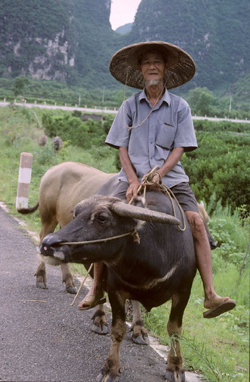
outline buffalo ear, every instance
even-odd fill
[[[174,225],[179,225],[180,221],[176,218],[170,215],[156,211],[127,204],[123,202],[116,202],[111,206],[111,210],[112,210],[116,213],[121,216],[128,217],[145,221],[162,223]]]

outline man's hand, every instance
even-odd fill
[[[137,196],[137,193],[138,189],[141,185],[141,184],[137,178],[137,181],[133,181],[129,186],[127,190],[126,197],[126,198],[128,202],[133,198]]]
[[[142,185],[146,185],[150,183],[151,184],[159,184],[159,186],[162,182],[162,178],[159,172],[156,172],[150,180],[148,179],[146,178],[148,178],[148,174],[144,175],[142,179]]]

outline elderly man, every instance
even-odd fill
[[[193,233],[198,267],[203,283],[205,296],[204,307],[208,310],[203,314],[205,318],[215,317],[234,308],[236,303],[228,297],[220,297],[214,290],[212,276],[211,251],[204,225],[199,213],[195,197],[189,185],[189,180],[180,162],[183,153],[196,149],[197,144],[189,106],[183,99],[168,92],[172,88],[183,84],[191,79],[195,72],[195,65],[191,57],[185,52],[174,45],[159,41],[134,44],[119,51],[112,57],[110,64],[111,74],[119,81],[129,86],[143,90],[126,100],[121,107],[113,123],[106,140],[107,144],[120,150],[119,151],[122,169],[119,175],[119,182],[112,195],[129,201],[137,195],[139,187],[143,184],[146,173],[158,165],[158,171],[154,174],[153,182],[162,183],[171,189],[185,213]],[[96,263],[95,267],[93,284],[87,296],[79,305],[79,309],[90,309],[102,301],[103,294],[99,281],[101,277],[103,267],[102,263]]]

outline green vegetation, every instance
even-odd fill
[[[196,76],[184,87],[188,89],[205,86],[212,90],[224,91],[231,87],[233,93],[233,84],[244,74],[249,72],[249,68],[247,63],[250,59],[249,54],[250,41],[244,37],[249,34],[250,28],[248,20],[250,13],[249,2],[246,0],[242,1],[240,8],[233,0],[213,1],[179,0],[172,1],[170,0],[142,0],[139,7],[131,33],[131,41],[161,40],[170,42],[179,46],[188,52],[195,61],[197,69]],[[247,92],[249,100],[249,87]],[[242,35],[242,39],[238,37]]]
[[[249,103],[242,96],[242,100],[239,99],[238,95],[232,96],[226,95],[218,97],[211,91],[204,87],[205,88],[196,87],[195,89],[191,89],[188,93],[186,97],[189,104],[191,108],[193,115],[204,116],[209,116],[222,118],[227,117],[231,119],[236,119],[234,118],[243,119],[249,119],[250,113]]]
[[[87,88],[80,86],[71,86],[55,81],[40,81],[32,79],[28,77],[21,76],[14,79],[0,78],[0,101],[12,102],[16,99],[17,103],[21,101],[20,95],[23,96],[27,103],[35,103],[42,104],[45,102],[49,105],[63,105],[84,107],[93,108],[96,106],[99,108],[118,108],[124,100],[138,91],[117,84],[117,88],[112,90],[107,87],[88,90]],[[201,88],[197,87],[188,91],[187,93],[179,94],[187,100],[191,108],[193,115],[224,118],[235,119],[250,119],[250,109],[249,102],[243,97],[241,102],[241,96],[237,95],[231,98],[231,109],[229,112],[230,104],[230,97],[226,95],[219,97],[205,87]],[[178,89],[174,89],[170,91],[176,94]],[[242,132],[243,127],[241,125],[238,132]]]
[[[249,242],[250,237],[249,196],[249,182],[243,183],[245,174],[249,175],[249,155],[246,148],[249,143],[249,125],[223,122],[215,124],[205,121],[196,124],[199,149],[184,156],[183,164],[191,179],[191,184],[198,196],[206,201],[206,208],[210,215],[209,227],[218,244],[218,248],[212,252],[213,262],[214,283],[218,293],[229,296],[237,300],[237,308],[213,320],[202,319],[203,305],[203,287],[198,273],[195,279],[190,300],[184,316],[184,329],[181,343],[186,369],[200,371],[209,381],[238,382],[248,382],[249,316]],[[39,147],[38,139],[46,130],[39,128],[34,110],[40,122],[48,123],[46,128],[52,128],[54,121],[58,127],[67,133],[66,124],[69,123],[69,131],[80,128],[84,123],[79,122],[79,114],[62,111],[48,113],[40,109],[33,109],[13,106],[0,108],[0,200],[6,203],[12,214],[20,218],[15,209],[15,203],[20,156],[21,152],[29,152],[33,154],[32,180],[29,196],[29,204],[33,206],[37,202],[40,179],[49,167],[66,160],[81,162],[108,172],[115,172],[116,151],[94,141],[105,134],[113,117],[102,125],[98,122],[88,121],[86,131],[82,133],[88,135],[92,147],[85,148],[79,146],[68,137],[59,153],[54,151],[50,144],[50,138],[46,147]],[[152,333],[158,336],[162,343],[168,343],[166,328],[170,304],[168,303],[144,315],[146,324]],[[29,228],[38,233],[40,229],[39,213],[28,216],[22,216]],[[236,170],[237,180],[230,172]],[[36,261],[34,256],[34,268]]]
[[[250,145],[250,124],[241,124],[234,122],[223,122],[193,121],[197,132],[197,137],[199,149],[189,153],[183,157],[182,163],[186,171],[190,178],[190,183],[198,200],[204,200],[208,203],[212,195],[216,193],[214,204],[220,200],[223,206],[228,205],[233,212],[236,207],[246,204],[249,213],[250,211],[250,201],[249,197],[250,193],[250,171],[248,163],[250,162],[249,143]]]
[[[216,1],[177,0],[173,2],[169,0],[141,0],[131,31],[123,35],[112,30],[109,21],[111,2],[106,0],[45,0],[19,2],[21,0],[2,0],[0,12],[0,47],[1,51],[0,66],[0,77],[13,79],[23,75],[41,80],[57,80],[72,86],[83,86],[89,91],[105,88],[111,90],[120,88],[109,72],[108,68],[110,59],[115,52],[127,45],[141,41],[160,40],[176,44],[188,52],[195,61],[197,69],[195,77],[187,84],[176,90],[180,95],[196,87],[206,87],[220,97],[224,95],[229,100],[232,95],[234,109],[239,109],[239,101],[245,111],[249,111],[249,101],[250,76],[249,71],[250,53],[249,27],[250,8],[248,0],[242,0],[240,6],[233,0]],[[126,25],[121,30],[127,32]]]
[[[15,96],[22,95],[25,88],[28,85],[29,81],[27,77],[21,76],[20,77],[16,77],[14,81],[14,84],[12,89]]]
[[[109,5],[106,1],[94,0],[90,1],[86,0],[57,1],[51,0],[39,0],[35,3],[31,0],[26,0],[24,4],[17,0],[12,1],[11,5],[7,0],[1,0],[0,23],[1,34],[0,45],[1,49],[0,76],[14,78],[22,74],[34,76],[39,79],[55,79],[72,85],[77,84],[85,85],[88,89],[101,87],[116,83],[108,73],[108,64],[111,57],[120,46],[123,38],[112,30],[109,23]]]
[[[83,87],[77,86],[67,86],[66,84],[54,81],[43,81],[33,80],[29,77],[16,77],[15,80],[3,78],[0,78],[0,101],[6,100],[6,102],[12,102],[16,99],[17,103],[21,101],[20,93],[24,97],[27,103],[31,103],[44,104],[44,102],[49,105],[63,105],[84,107],[93,108],[96,106],[100,108],[108,107],[109,108],[119,107],[124,99],[124,90],[121,86],[116,89],[111,90],[107,88],[98,88],[89,90]],[[21,79],[21,83],[23,78],[28,79],[28,83],[21,90],[16,88],[15,82]],[[127,98],[136,92],[131,89],[126,89],[126,98]]]

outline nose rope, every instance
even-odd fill
[[[62,245],[80,245],[91,244],[96,243],[105,242],[116,239],[121,238],[127,236],[133,236],[135,242],[140,243],[140,238],[138,232],[135,230],[132,231],[124,234],[123,234],[107,238],[96,240],[87,241],[77,242],[64,242],[59,244]],[[71,304],[71,306],[73,306],[85,282],[94,264],[92,262],[78,290],[76,295],[73,300]]]
[[[134,237],[134,241],[140,243],[140,240],[138,232],[135,230],[119,235],[110,237],[96,240],[85,241],[75,242],[63,242],[59,244],[62,245],[78,245],[93,244],[97,243],[106,242],[112,240],[113,240],[127,236],[131,236],[130,235]]]

